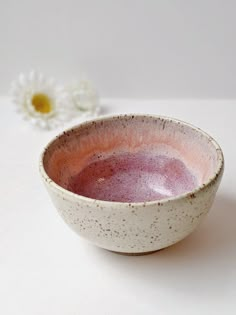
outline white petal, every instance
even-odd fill
[[[36,80],[36,71],[35,70],[31,70],[29,74],[29,80],[32,82]]]
[[[18,84],[22,87],[25,87],[27,84],[27,80],[25,75],[21,73],[19,76],[18,82],[20,83]]]

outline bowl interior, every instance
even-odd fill
[[[60,186],[77,194],[96,199],[123,202],[137,202],[150,201],[177,196],[190,191],[207,182],[215,174],[218,164],[218,152],[215,144],[209,136],[195,128],[179,121],[158,117],[129,115],[101,119],[83,124],[64,133],[49,144],[43,156],[43,165],[48,176]]]

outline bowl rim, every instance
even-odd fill
[[[220,146],[217,141],[206,132],[200,128],[179,119],[174,118],[166,116],[152,114],[132,113],[126,114],[116,114],[103,116],[93,119],[87,120],[83,122],[68,128],[61,132],[50,141],[46,145],[40,155],[39,168],[40,173],[43,179],[53,190],[62,194],[77,201],[83,201],[93,203],[95,202],[101,205],[107,206],[111,205],[124,206],[139,206],[156,205],[154,204],[162,205],[168,202],[173,201],[184,199],[189,197],[194,198],[197,193],[205,189],[211,185],[223,172],[224,168],[224,155],[222,150]],[[188,127],[198,133],[202,134],[214,147],[217,153],[217,164],[213,176],[203,183],[199,185],[194,189],[185,193],[170,197],[161,199],[143,202],[127,202],[109,201],[91,198],[76,194],[62,187],[52,180],[48,175],[44,167],[43,161],[47,150],[57,139],[63,136],[67,133],[79,128],[86,126],[95,122],[110,120],[120,118],[127,118],[132,116],[136,117],[145,118],[152,118],[171,122],[183,125]]]

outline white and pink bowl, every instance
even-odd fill
[[[224,164],[223,154],[221,148],[209,135],[197,128],[178,120],[164,117],[143,115],[122,115],[102,118],[86,122],[62,133],[48,144],[41,157],[40,164],[40,171],[53,202],[64,220],[75,232],[98,246],[113,251],[128,254],[144,254],[164,248],[177,242],[189,235],[198,225],[208,212],[212,204],[223,174]]]

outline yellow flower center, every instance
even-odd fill
[[[42,114],[47,114],[51,112],[52,110],[52,103],[50,99],[47,95],[40,93],[36,94],[32,97],[32,104],[35,110],[36,111]]]

